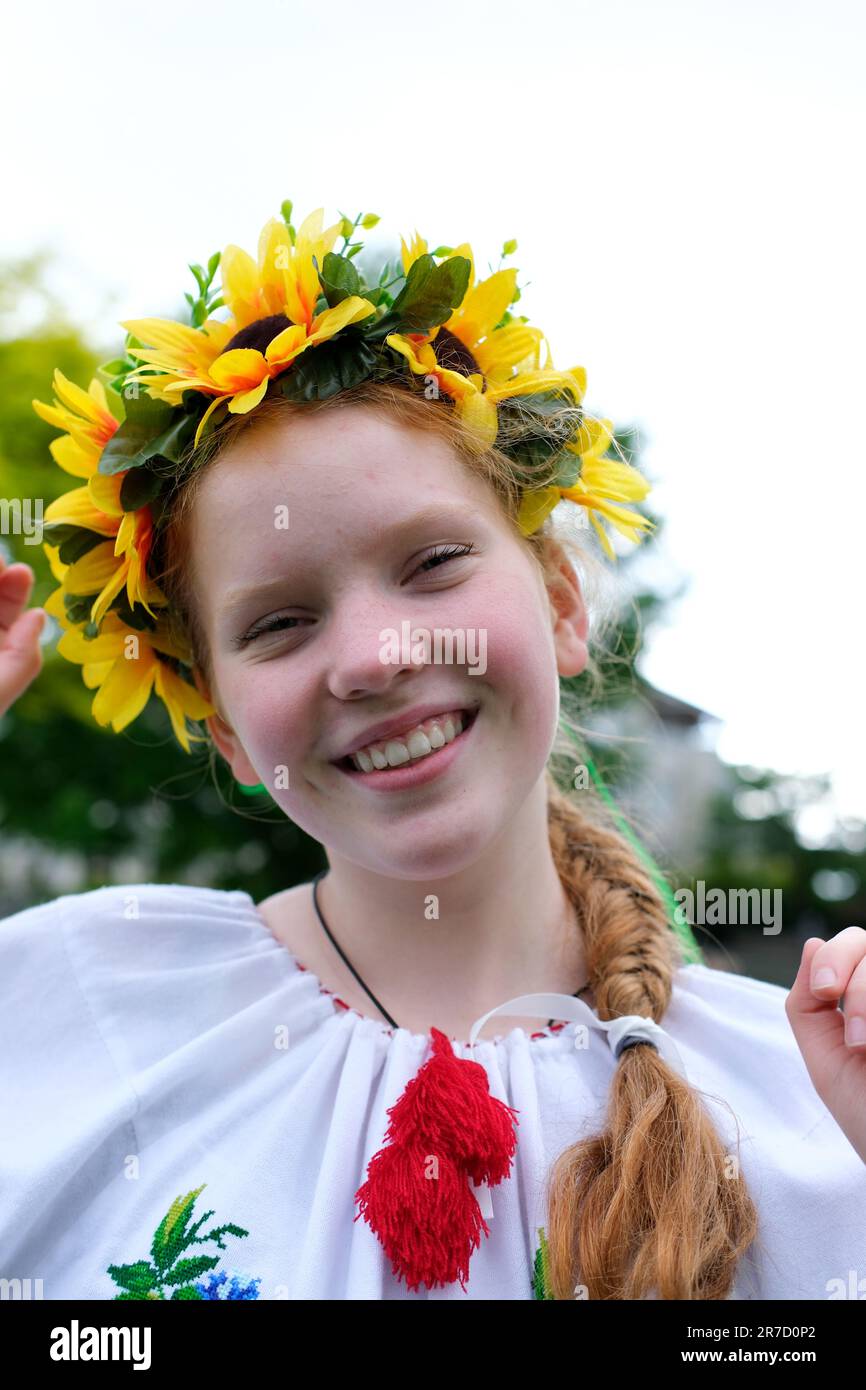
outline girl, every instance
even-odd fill
[[[318,211],[300,227],[269,222],[256,261],[229,247],[221,261],[228,321],[211,316],[212,258],[191,327],[136,320],[115,396],[56,379],[57,403],[39,410],[67,432],[54,457],[87,484],[49,508],[47,553],[61,587],[45,606],[65,627],[59,651],[82,664],[97,718],[120,732],[156,691],[186,749],[196,721],[242,784],[264,783],[283,812],[324,846],[326,872],[257,904],[245,892],[160,884],[116,885],[34,906],[1,922],[0,1278],[41,1281],[44,1298],[820,1299],[857,1296],[866,1275],[866,1057],[852,1026],[866,1011],[866,931],[807,941],[792,990],[706,968],[671,927],[664,898],[643,860],[582,791],[562,789],[575,764],[559,681],[593,669],[587,643],[595,572],[588,542],[554,532],[551,508],[561,495],[583,507],[611,556],[602,516],[637,540],[644,518],[620,505],[647,492],[632,468],[609,457],[610,429],[582,411],[583,377],[540,362],[540,335],[508,312],[516,296],[512,270],[476,282],[472,251],[403,246],[403,289],[394,299],[352,277]],[[0,679],[6,706],[39,670],[37,626],[25,607],[33,577],[15,565],[2,576]],[[61,552],[79,527],[90,548]]]

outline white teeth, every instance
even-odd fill
[[[426,756],[450,742],[464,729],[462,714],[455,712],[437,716],[412,730],[403,738],[391,739],[381,745],[372,745],[351,755],[351,760],[356,769],[365,772],[399,766]]]

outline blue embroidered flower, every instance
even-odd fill
[[[233,1273],[229,1283],[229,1275],[224,1271],[211,1273],[206,1281],[199,1281],[196,1285],[202,1299],[256,1299],[259,1295],[258,1286],[262,1280],[258,1277],[253,1279],[244,1274]]]

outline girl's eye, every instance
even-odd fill
[[[289,625],[307,621],[292,615],[285,615],[266,620],[237,640],[235,645],[242,647],[255,640],[264,633],[289,629]],[[419,566],[414,573],[429,572],[448,560],[472,553],[474,546],[470,545],[457,545],[435,550]]]
[[[290,624],[306,621],[293,615],[285,615],[268,619],[239,638],[235,639],[235,645],[240,648],[254,641],[260,636],[267,632],[283,630]]]
[[[457,545],[435,550],[419,565],[415,573],[428,572],[427,567],[438,568],[439,563],[461,556],[468,555],[475,548],[471,545]]]

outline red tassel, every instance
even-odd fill
[[[354,1197],[361,1207],[354,1220],[363,1216],[382,1244],[396,1277],[404,1277],[411,1291],[423,1283],[432,1288],[459,1280],[465,1292],[470,1256],[480,1244],[480,1231],[490,1234],[469,1183],[495,1185],[508,1176],[516,1146],[517,1111],[490,1095],[487,1073],[479,1063],[456,1057],[448,1037],[435,1027],[431,1031],[433,1053],[388,1112],[390,1119],[385,1146],[369,1162],[366,1180]]]

